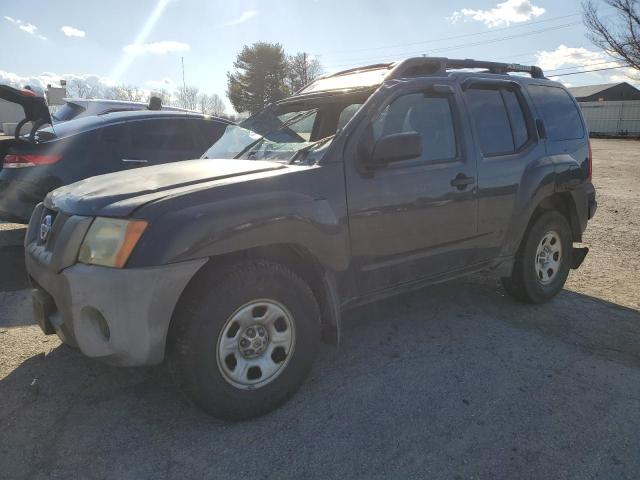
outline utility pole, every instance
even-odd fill
[[[302,84],[303,86],[307,84],[308,82],[308,78],[307,59],[307,53],[303,51],[303,61]]]
[[[186,89],[185,75],[184,62],[184,58],[182,55],[181,60],[182,68],[182,72],[183,88]]]

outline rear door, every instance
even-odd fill
[[[146,119],[127,122],[126,134],[124,138],[121,161],[124,168],[133,168],[166,163],[183,160],[198,158],[202,155],[201,146],[196,137],[197,133],[189,127],[188,119],[173,118],[165,119]]]
[[[460,100],[453,85],[444,80],[437,86],[430,81],[420,80],[408,84],[397,84],[388,90],[386,98],[368,120],[355,131],[347,148],[347,190],[352,251],[358,294],[364,295],[396,286],[415,282],[465,268],[470,260],[469,241],[475,237],[477,230],[476,166],[464,133],[468,129],[462,116]],[[362,168],[362,143],[372,134],[374,143],[384,136],[403,132],[416,132],[422,134],[423,150],[421,157],[397,162],[371,170]]]
[[[484,261],[499,257],[517,207],[518,198],[525,198],[519,192],[524,188],[525,170],[546,155],[544,145],[538,142],[533,115],[520,85],[511,81],[469,78],[463,82],[464,99],[473,125],[473,131],[477,148],[478,182],[478,241],[474,261]]]

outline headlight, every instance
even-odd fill
[[[140,220],[127,220],[97,217],[93,222],[82,243],[78,256],[78,261],[84,263],[119,268],[123,268],[142,234],[147,226],[147,222]]]

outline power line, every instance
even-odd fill
[[[620,66],[612,67],[597,69],[587,70],[575,72],[566,73],[557,75],[552,75],[556,77],[573,75],[586,73],[602,71],[615,69],[624,68],[628,68],[628,66],[626,65],[622,65]]]
[[[462,38],[495,33],[495,32],[509,30],[515,28],[520,28],[556,20],[582,15],[580,12],[566,15],[548,18],[543,20],[533,21],[511,26],[496,28],[489,30],[464,34],[421,41],[374,47],[347,50],[343,50],[332,52],[327,52],[335,54],[366,51],[386,49],[418,45]]]
[[[505,36],[478,42],[467,43],[433,49],[428,52],[430,54],[437,52],[441,52],[459,49],[473,46],[477,46],[498,43],[504,41],[552,31],[577,25],[583,22],[571,22],[573,23],[564,24],[517,34]],[[372,57],[353,59],[351,63],[347,63],[338,65],[332,65],[331,67],[335,68],[353,66],[360,64],[365,61],[370,61],[381,62],[396,59],[400,57],[407,57],[426,54],[425,50],[411,52],[399,53],[382,57]]]
[[[616,63],[611,60],[607,60],[609,61],[606,61],[595,63],[578,66],[563,67],[563,68],[545,70],[545,73],[552,72],[567,70],[578,68],[582,68],[600,65],[607,64]]]

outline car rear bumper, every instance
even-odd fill
[[[34,259],[27,256],[27,269],[33,285],[32,295],[36,320],[46,334],[57,333],[62,341],[78,348],[87,356],[101,359],[112,364],[131,366],[154,365],[163,361],[167,333],[174,308],[188,282],[206,261],[205,259],[156,267],[135,269],[118,269],[76,264],[56,274],[48,271]]]

